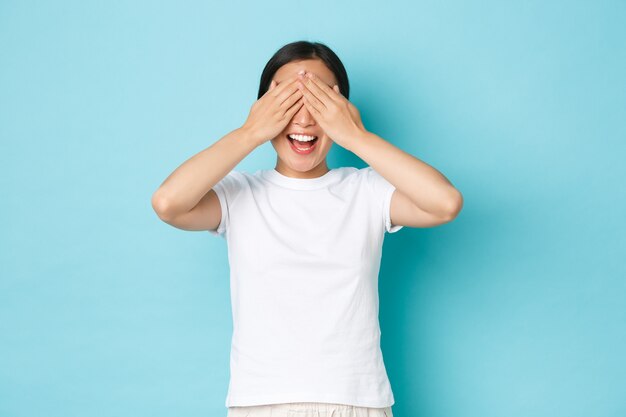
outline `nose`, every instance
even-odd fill
[[[306,105],[302,105],[302,107],[297,111],[293,117],[293,124],[303,127],[311,126],[316,124],[316,121],[306,107]]]

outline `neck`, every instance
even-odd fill
[[[295,178],[308,179],[320,177],[324,175],[330,171],[325,160],[315,167],[310,170],[306,171],[298,171],[291,168],[285,164],[278,158],[276,165],[274,169],[284,176]]]

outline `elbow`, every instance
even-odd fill
[[[451,221],[455,219],[463,208],[463,202],[464,202],[462,194],[456,189],[451,198],[447,199],[444,210],[445,216],[446,221]]]
[[[152,208],[160,219],[166,222],[171,219],[172,215],[172,207],[170,199],[163,195],[162,196],[158,189],[152,196],[151,201]]]

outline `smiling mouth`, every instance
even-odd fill
[[[319,138],[319,137],[315,136],[314,140],[302,141],[289,137],[289,135],[286,135],[287,139],[290,141],[292,145],[299,149],[304,149],[309,148],[316,144]]]
[[[287,134],[286,137],[290,142],[290,146],[294,152],[298,153],[296,154],[306,155],[313,152],[320,137],[316,137],[312,140],[306,141],[302,141],[291,138]]]

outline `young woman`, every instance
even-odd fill
[[[153,195],[152,204],[161,220],[183,230],[207,230],[226,239],[229,258],[233,330],[230,358],[230,381],[226,403],[229,417],[327,416],[337,417],[360,416],[392,417],[394,399],[380,349],[378,278],[384,235],[405,227],[431,227],[453,220],[462,207],[462,196],[442,174],[430,166],[365,129],[356,106],[349,102],[349,84],[345,68],[335,53],[324,44],[299,41],[285,45],[272,56],[261,75],[258,97],[244,124],[183,163],[163,183]],[[277,153],[276,167],[251,173],[233,170],[244,157],[269,140]],[[328,168],[326,157],[334,142],[352,152],[370,165],[365,168],[346,167]]]

